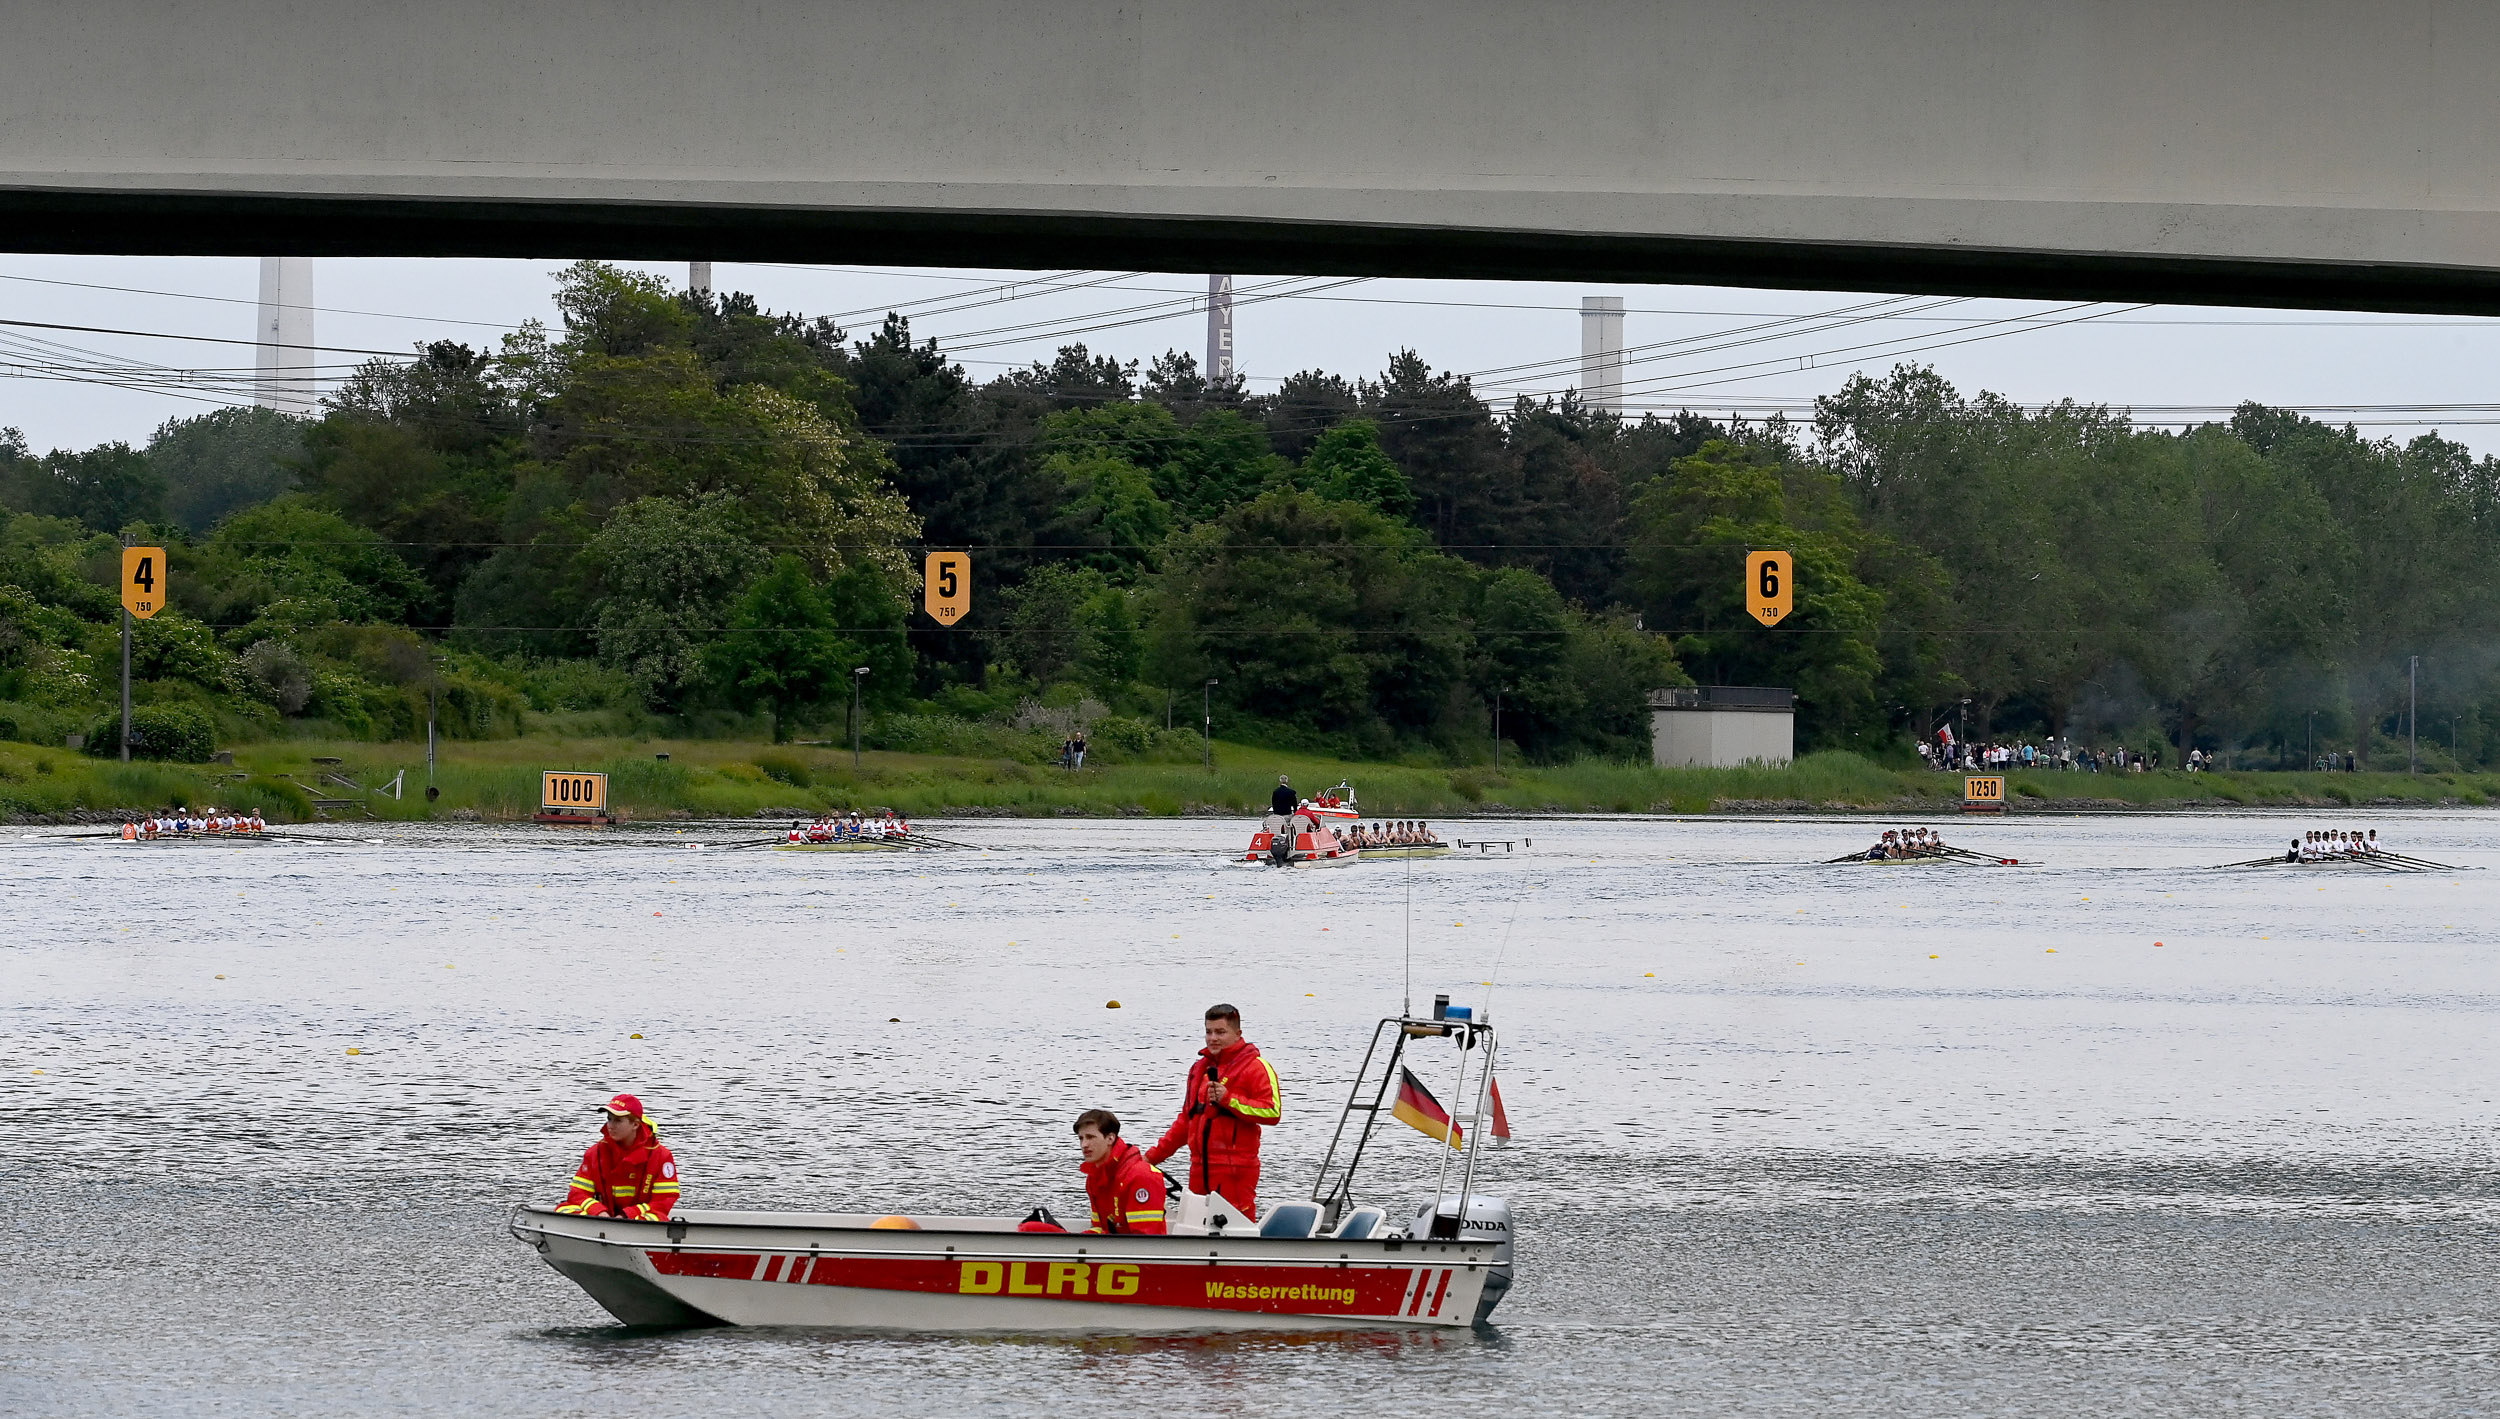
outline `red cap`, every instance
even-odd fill
[[[636,1096],[626,1093],[621,1093],[614,1096],[601,1107],[603,1112],[637,1118],[641,1117],[643,1112],[642,1105]]]

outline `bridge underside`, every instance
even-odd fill
[[[1065,212],[370,197],[0,189],[7,246],[26,252],[157,255],[463,256],[809,262],[1027,269],[1076,268],[1679,284],[2424,312],[2500,314],[2500,269],[2129,252],[2099,252],[1767,238]]]
[[[600,256],[1665,282],[2500,314],[2500,7],[2441,3],[2209,5],[2093,0],[2030,7],[1975,1],[1351,0],[1070,0],[1046,7],[1000,0],[759,0],[731,9],[653,0],[413,0],[396,7],[298,7],[246,0],[28,0],[0,57],[0,245],[23,251],[148,254]]]

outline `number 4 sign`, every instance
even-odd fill
[[[122,553],[122,603],[131,616],[140,619],[151,619],[165,604],[165,550],[161,547],[125,547]]]
[[[1775,625],[1791,611],[1793,605],[1792,560],[1790,553],[1780,551],[1754,551],[1747,556],[1745,591],[1748,611],[1766,627]]]

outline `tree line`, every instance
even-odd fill
[[[1266,394],[1207,380],[1186,353],[1126,364],[1071,345],[1050,361],[978,381],[897,316],[866,333],[586,262],[560,273],[557,327],[526,326],[491,351],[443,341],[357,370],[312,419],[234,408],[168,422],[149,443],[38,454],[0,433],[0,733],[46,738],[101,714],[115,689],[114,547],[127,540],[172,546],[172,608],[138,630],[140,702],[228,738],[311,726],[376,738],[421,731],[426,697],[457,733],[508,733],[531,715],[598,714],[782,734],[844,715],[855,691],[892,742],[1080,699],[1139,727],[1192,722],[1203,697],[1230,737],[1364,756],[1468,760],[1489,754],[1495,705],[1512,750],[1542,760],[1646,754],[1648,691],[1691,682],[1793,686],[1802,745],[1895,755],[1950,721],[1965,735],[2221,750],[2252,766],[2298,763],[2332,747],[2382,761],[2400,738],[2416,665],[2425,745],[2485,764],[2500,597],[2493,502],[2500,466],[2434,434],[2398,443],[2250,404],[2225,423],[2174,432],[2137,428],[2122,410],[2068,403],[2033,411],[1907,365],[1818,401],[1813,426],[1608,415],[1568,397],[1496,405],[1407,350],[1367,379],[1307,370]],[[973,612],[951,628],[918,614],[920,557],[932,548],[970,551]],[[1741,564],[1755,547],[1794,553],[1796,610],[1768,631],[1744,612]]]

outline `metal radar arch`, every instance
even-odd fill
[[[1469,1007],[1449,1005],[1447,995],[1439,995],[1429,1017],[1404,1014],[1380,1019],[1352,1086],[1314,1184],[1310,1199],[1322,1208],[1322,1228],[1335,1227],[1349,1207],[1356,1176],[1366,1150],[1398,1084],[1410,1043],[1441,1038],[1455,1044],[1457,1081],[1451,1096],[1454,1108],[1461,1100],[1472,1100],[1465,1112],[1452,1111],[1449,1123],[1464,1135],[1456,1150],[1444,1143],[1435,1191],[1430,1236],[1439,1239],[1459,1239],[1468,1213],[1487,1113],[1486,1102],[1496,1063],[1499,1042],[1488,1017],[1478,1019]],[[1455,1210],[1449,1207],[1448,1177],[1455,1153],[1460,1177]]]

